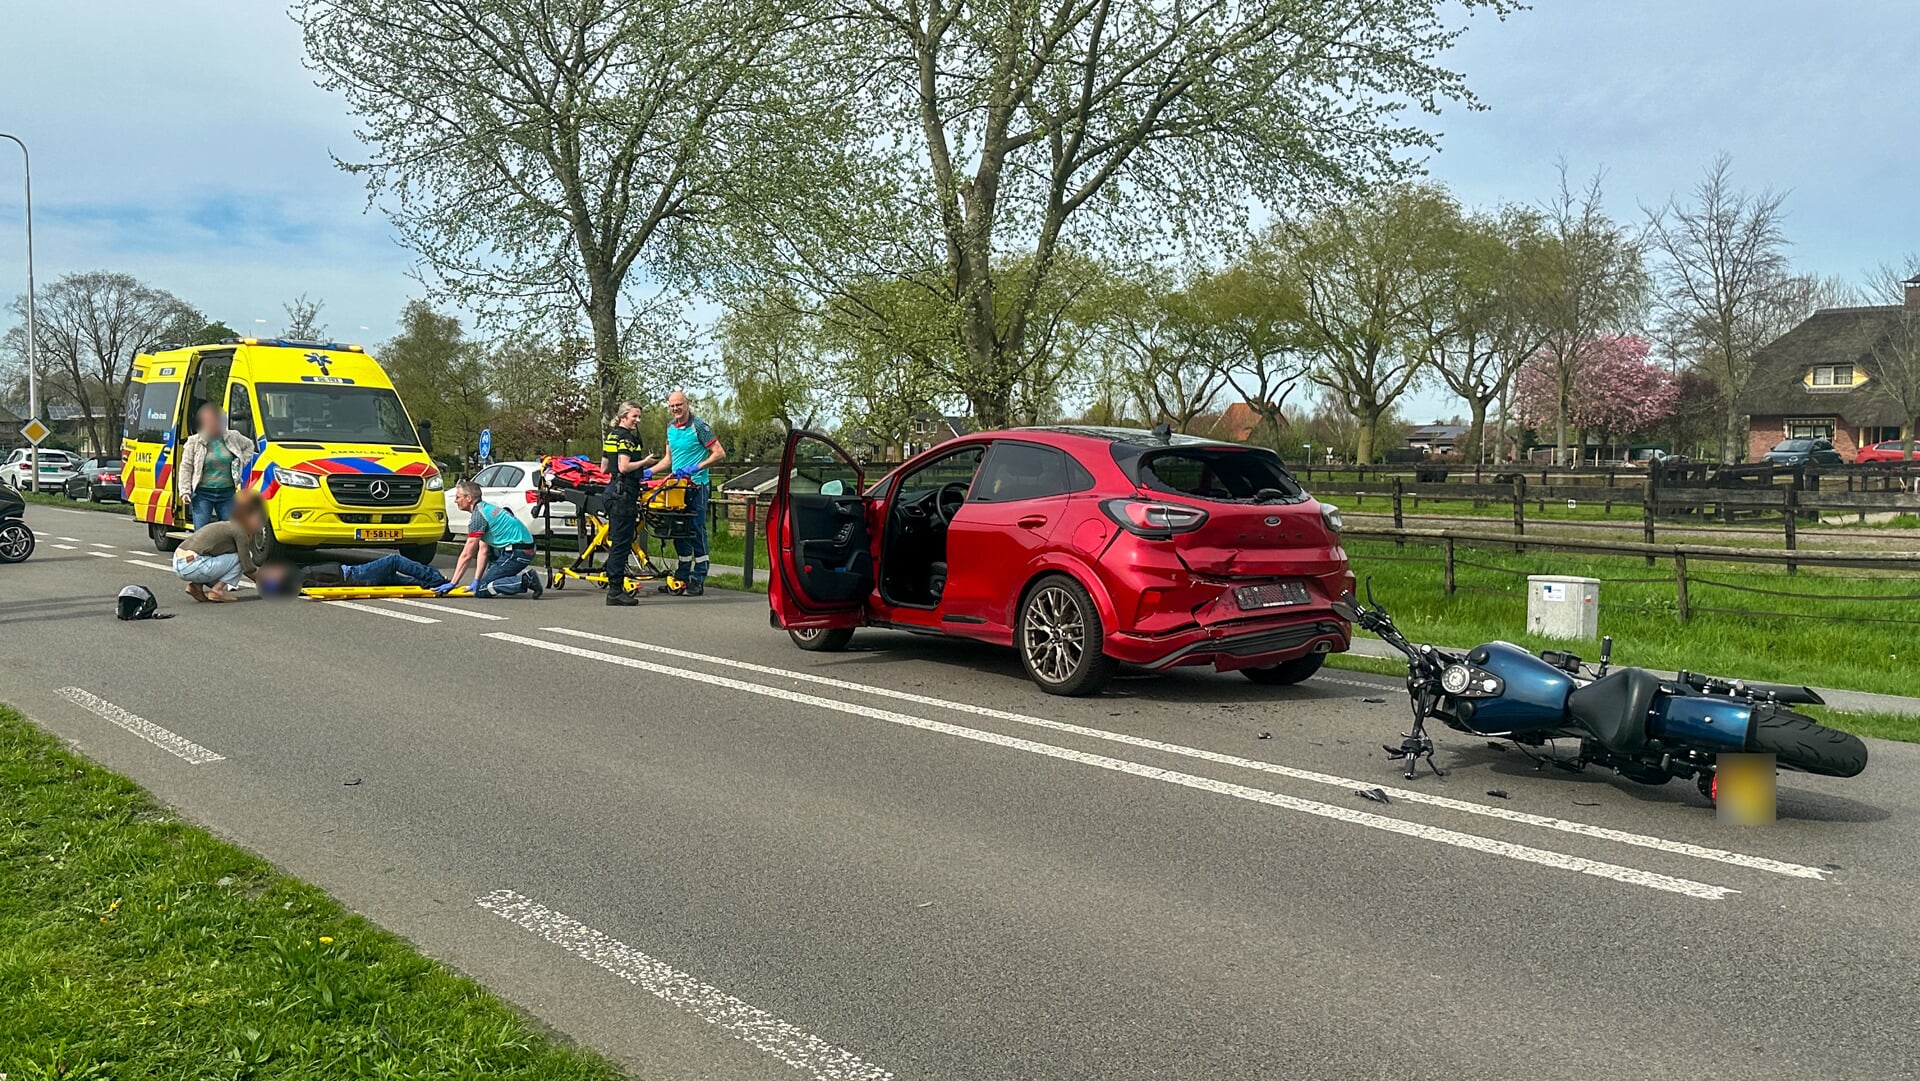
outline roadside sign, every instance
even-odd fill
[[[38,419],[31,419],[20,429],[20,433],[32,445],[37,447],[47,436],[51,434],[51,430]]]
[[[478,456],[483,461],[490,460],[492,442],[491,431],[489,427],[480,432],[478,444]]]

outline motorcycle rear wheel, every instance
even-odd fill
[[[1779,766],[1825,776],[1852,777],[1863,771],[1868,761],[1868,749],[1859,737],[1824,726],[1804,715],[1781,709],[1765,712],[1756,708],[1748,741],[1751,752],[1774,754]]]

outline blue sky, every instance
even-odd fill
[[[354,156],[353,122],[302,65],[299,35],[282,7],[264,0],[93,0],[87,3],[14,3],[0,18],[7,59],[0,66],[0,130],[23,136],[35,152],[37,268],[43,282],[75,269],[116,268],[171,290],[241,330],[278,330],[284,302],[302,293],[325,300],[324,320],[335,337],[373,342],[389,336],[405,299],[421,291],[383,219],[367,212],[363,187],[333,166],[329,151]],[[1445,141],[1429,168],[1470,206],[1539,201],[1550,193],[1559,156],[1581,177],[1604,168],[1609,207],[1624,218],[1689,187],[1716,153],[1728,152],[1743,186],[1787,189],[1792,256],[1803,270],[1848,276],[1920,246],[1920,145],[1913,137],[1920,104],[1920,2],[1895,0],[1541,0],[1503,23],[1480,15],[1449,62],[1466,73],[1488,111],[1451,110],[1434,122]],[[0,298],[25,287],[17,151],[0,145]],[[1442,395],[1416,398],[1412,413],[1454,412]]]

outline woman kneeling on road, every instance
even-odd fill
[[[187,584],[186,591],[197,601],[229,601],[234,599],[231,590],[243,574],[252,579],[257,573],[264,514],[263,506],[257,493],[242,490],[235,496],[229,520],[210,523],[194,532],[175,552],[173,562],[174,571]]]

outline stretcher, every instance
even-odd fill
[[[667,566],[651,557],[645,545],[649,537],[668,540],[691,536],[696,528],[693,512],[687,510],[687,495],[691,486],[687,481],[664,479],[647,484],[638,499],[640,518],[630,549],[626,577],[630,584],[663,579],[672,587],[681,585]],[[571,500],[579,508],[578,535],[584,542],[572,563],[557,568],[553,566],[551,545],[545,553],[548,588],[563,589],[569,579],[587,582],[597,588],[607,588],[606,561],[611,552],[611,526],[606,510],[605,486],[583,482],[576,486],[554,489],[542,501],[542,513],[550,518],[552,501]]]
[[[422,586],[365,586],[343,585],[302,588],[299,592],[301,598],[315,600],[348,600],[402,598],[470,598],[474,595],[469,588],[462,586],[443,594]]]

